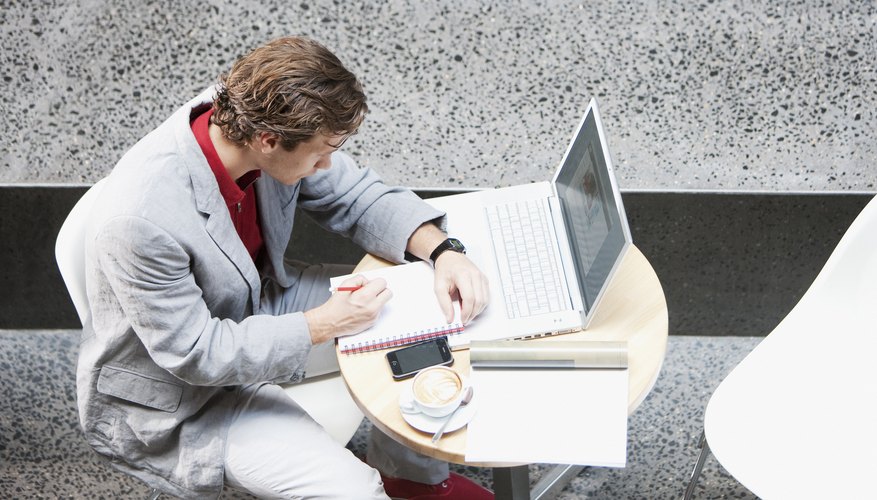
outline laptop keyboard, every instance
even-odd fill
[[[547,199],[538,199],[484,207],[485,209],[498,264],[501,283],[505,298],[508,317],[513,318],[549,313],[567,308],[556,247],[556,237],[553,226],[548,219]]]

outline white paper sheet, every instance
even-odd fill
[[[626,464],[628,384],[628,370],[599,370],[473,369],[470,376],[479,401],[478,411],[468,426],[466,460],[474,462],[511,462],[567,464],[622,467]]]

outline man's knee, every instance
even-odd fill
[[[386,500],[387,498],[379,472],[375,469],[362,462],[357,467],[348,469],[348,473],[338,478],[334,483],[335,488],[334,495],[338,498],[369,498]]]
[[[387,499],[379,472],[367,465],[345,450],[349,456],[331,463],[314,464],[299,468],[291,466],[272,471],[268,468],[253,468],[247,469],[239,467],[227,468],[226,483],[233,488],[247,491],[260,497],[287,498],[366,499]]]

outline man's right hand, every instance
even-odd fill
[[[392,293],[387,287],[386,281],[380,278],[368,281],[365,277],[357,275],[342,282],[341,287],[362,287],[354,291],[337,291],[323,304],[313,309],[303,312],[309,327],[311,339],[314,345],[325,342],[339,336],[354,334],[360,332],[373,325],[377,319],[381,310],[386,303],[392,297]]]

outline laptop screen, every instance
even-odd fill
[[[591,312],[605,287],[613,269],[631,240],[630,233],[605,142],[602,136],[596,104],[593,100],[555,178],[555,186],[561,206],[585,310],[585,317],[590,318]]]

